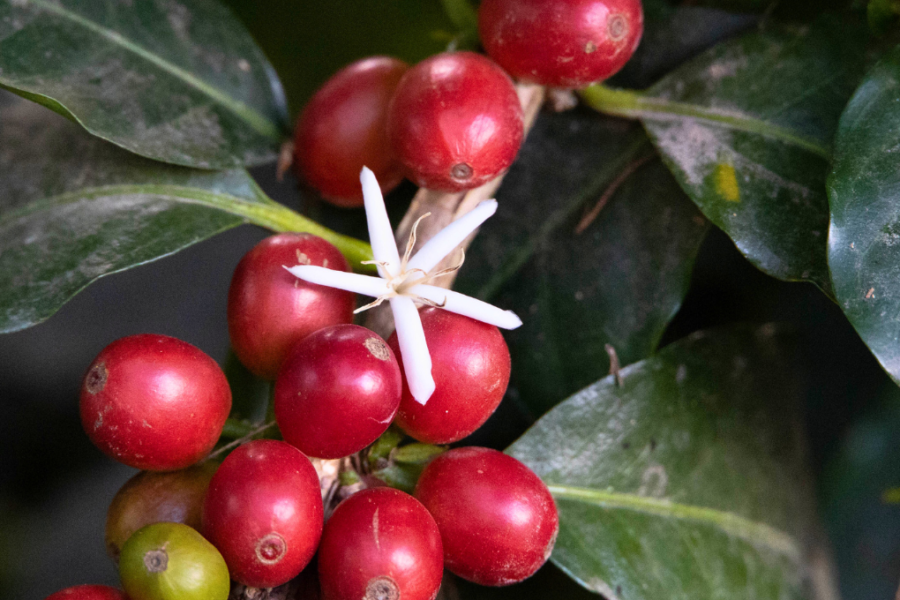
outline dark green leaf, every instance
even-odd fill
[[[825,187],[831,143],[841,111],[863,69],[865,35],[851,23],[819,22],[814,26],[792,29],[770,25],[764,30],[715,47],[667,76],[642,96],[595,86],[586,92],[586,99],[601,111],[640,118],[680,184],[710,220],[724,230],[748,259],[763,271],[784,280],[809,280],[831,294],[826,257],[828,214]]]
[[[334,0],[323,2],[294,1],[290,2],[261,2],[257,0],[225,0],[251,31],[275,67],[288,93],[292,112],[297,112],[320,85],[342,67],[355,60],[376,54],[394,56],[413,63],[442,50],[459,35],[457,28],[444,12],[441,0]]]
[[[843,598],[894,598],[900,576],[900,390],[890,383],[881,396],[882,405],[858,421],[843,438],[835,458],[826,470],[822,483],[823,516],[830,534],[840,572],[840,585]]]
[[[644,1],[644,32],[639,46],[622,71],[609,81],[612,86],[643,89],[658,81],[662,76],[708,48],[753,26],[759,20],[756,15],[737,14],[715,9],[693,6],[674,7],[665,0]]]
[[[806,598],[807,573],[804,559],[815,530],[814,502],[804,461],[804,442],[798,423],[800,397],[792,340],[770,325],[760,329],[738,328],[701,332],[668,347],[654,357],[624,368],[621,388],[611,376],[597,382],[553,409],[508,450],[530,467],[549,485],[560,511],[560,532],[551,560],[586,587],[618,600],[779,599]]]
[[[837,135],[834,168],[828,186],[832,219],[829,237],[829,262],[838,302],[862,338],[895,382],[900,383],[900,322],[897,317],[900,306],[900,176],[896,155],[900,138],[900,106],[896,103],[900,89],[900,47],[887,57],[868,74],[844,112]]]
[[[364,243],[338,236],[267,198],[244,170],[210,172],[163,164],[131,154],[83,132],[79,127],[40,107],[0,91],[0,279],[0,332],[15,331],[47,319],[67,300],[97,278],[165,256],[242,223],[252,222],[277,230],[309,231],[327,238],[347,252],[354,263],[369,253]]]
[[[610,364],[604,344],[612,344],[624,365],[652,354],[669,320],[675,315],[687,290],[695,255],[708,227],[660,162],[641,162],[653,153],[640,129],[625,121],[600,117],[585,110],[540,117],[498,195],[500,207],[496,216],[484,226],[467,255],[467,267],[461,271],[458,287],[520,314],[525,324],[507,336],[513,360],[513,383],[536,418],[563,398],[607,373]],[[634,169],[634,176],[627,177],[587,229],[576,235],[576,224],[620,175]]]
[[[140,155],[175,164],[205,168],[231,168],[274,160],[284,125],[284,100],[280,85],[269,64],[244,28],[215,0],[132,0],[120,3],[91,0],[0,0],[0,86],[14,91],[82,124],[88,131]]]

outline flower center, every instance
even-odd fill
[[[364,261],[363,264],[377,264],[382,267],[385,276],[387,292],[377,297],[376,300],[355,310],[354,314],[373,308],[394,297],[405,296],[421,303],[440,308],[447,303],[437,303],[429,299],[410,293],[411,288],[421,284],[427,284],[441,277],[459,271],[466,257],[463,251],[459,263],[452,267],[436,271],[432,269],[429,273],[417,268],[406,269],[416,242],[416,234],[419,223],[432,213],[425,213],[415,221],[411,230],[406,250],[399,266],[399,271],[396,275],[392,275],[387,263],[376,261]],[[416,273],[420,277],[411,277]]]

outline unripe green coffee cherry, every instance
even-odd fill
[[[195,530],[181,523],[155,523],[142,528],[133,534],[122,548],[119,564],[120,577],[125,591],[130,600],[227,600],[230,589],[230,579],[226,563],[218,550]]]

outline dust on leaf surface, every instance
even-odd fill
[[[99,2],[95,0],[1,0],[0,5],[0,85],[81,123],[89,132],[143,156],[180,165],[222,169],[258,164],[275,159],[284,124],[286,106],[280,84],[267,60],[242,25],[215,0],[131,0],[119,2]]]
[[[831,212],[831,227],[829,235],[829,260],[837,301],[861,337],[894,381],[900,385],[900,265],[900,172],[897,167],[900,148],[900,107],[896,104],[900,86],[900,47],[887,56],[867,74],[843,114],[837,136],[834,166],[828,188]]]
[[[685,195],[659,160],[646,161],[653,150],[640,128],[623,120],[605,117],[588,110],[578,110],[560,114],[541,114],[498,194],[499,211],[484,225],[466,256],[466,267],[461,270],[456,288],[518,313],[525,325],[506,334],[513,361],[511,381],[534,419],[562,399],[608,373],[609,360],[604,344],[612,344],[624,365],[652,354],[666,326],[679,308],[689,285],[694,259],[709,225]],[[575,234],[578,223],[624,171],[627,176],[583,233]]]
[[[610,376],[572,396],[541,419],[507,451],[528,465],[548,484],[560,510],[560,533],[551,559],[585,587],[621,600],[681,599],[807,599],[806,555],[815,530],[814,501],[805,464],[805,448],[798,411],[802,394],[795,375],[797,363],[790,336],[769,325],[758,329],[746,326],[699,332],[622,371],[622,387]]]
[[[717,46],[664,77],[641,98],[639,107],[628,114],[641,118],[654,143],[678,181],[704,214],[731,237],[740,251],[761,270],[783,280],[811,281],[828,294],[832,293],[827,264],[828,207],[825,188],[833,135],[842,109],[864,70],[865,31],[851,23],[837,23],[823,18],[812,25],[794,29],[769,23],[763,29]]]
[[[0,210],[0,333],[18,330],[47,319],[69,299],[96,278],[161,257],[247,221],[239,212],[269,205],[247,173],[241,170],[214,172],[167,165],[136,156],[88,134],[74,124],[41,107],[0,90]]]

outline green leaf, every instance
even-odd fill
[[[897,588],[897,560],[900,555],[900,507],[897,496],[900,491],[900,390],[889,383],[879,397],[880,405],[855,423],[842,437],[841,444],[827,468],[821,485],[823,516],[830,534],[840,570],[840,585],[843,598],[893,598]]]
[[[373,470],[372,475],[391,487],[412,494],[417,482],[425,466],[420,464],[404,463],[392,463],[385,467],[374,471]]]
[[[293,114],[297,112],[317,89],[340,68],[355,60],[374,55],[389,55],[414,63],[430,55],[443,51],[458,35],[457,28],[444,11],[441,0],[333,0],[325,2],[298,1],[260,4],[259,0],[224,0],[247,26],[274,65],[287,92]]]
[[[0,85],[82,124],[89,132],[140,155],[162,161],[194,167],[223,169],[263,163],[275,159],[284,125],[284,94],[272,69],[245,29],[215,0],[191,0],[188,4],[173,0],[134,0],[125,4],[92,0],[0,0]]]
[[[563,398],[609,372],[610,362],[604,345],[611,343],[624,365],[651,355],[688,289],[694,258],[707,230],[707,223],[658,161],[644,162],[653,153],[641,129],[623,120],[601,117],[586,110],[541,116],[499,192],[500,210],[482,229],[468,253],[456,287],[519,313],[525,324],[507,335],[513,361],[512,383],[535,418]],[[587,211],[610,189],[616,190],[588,228],[578,235],[574,230]]]
[[[796,29],[772,26],[715,47],[667,76],[643,95],[595,86],[585,91],[585,99],[598,110],[619,115],[640,118],[679,183],[707,217],[729,235],[741,252],[761,270],[780,279],[810,281],[831,294],[826,257],[828,213],[824,182],[827,175],[832,140],[842,108],[852,93],[864,63],[865,34],[852,24],[822,21],[813,26]]]
[[[828,187],[832,218],[829,236],[829,260],[837,301],[863,340],[895,382],[900,383],[900,322],[897,317],[900,300],[900,176],[896,154],[900,137],[900,107],[896,104],[900,90],[900,48],[896,48],[868,74],[842,115],[836,142],[834,169]]]
[[[770,325],[757,330],[746,327],[699,332],[622,371],[622,387],[610,376],[583,390],[551,411],[507,451],[533,469],[549,486],[560,512],[560,532],[551,560],[586,587],[617,600],[805,599],[807,574],[804,556],[815,529],[814,502],[804,461],[804,440],[799,427],[800,394],[791,339]]]
[[[158,163],[127,152],[83,132],[78,126],[33,104],[0,91],[0,294],[0,333],[18,330],[48,319],[65,302],[97,278],[159,258],[243,223],[254,223],[278,231],[310,231],[336,244],[355,263],[371,254],[366,244],[333,233],[265,197],[245,170],[211,172]]]
[[[417,443],[412,443],[396,449],[391,456],[392,460],[399,463],[409,464],[424,465],[437,456],[447,451],[447,446],[439,446]]]

